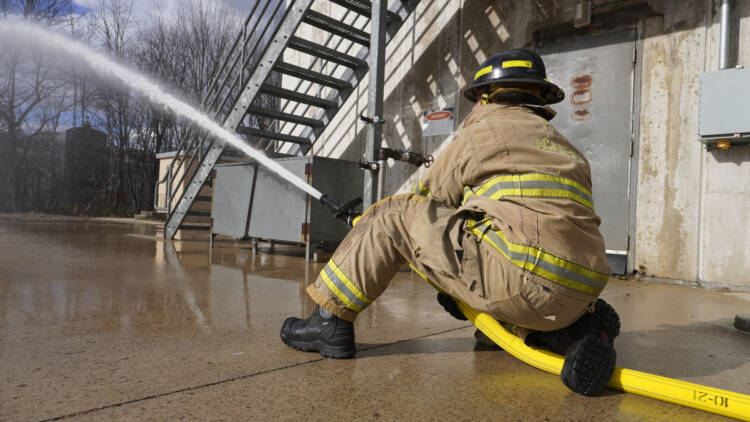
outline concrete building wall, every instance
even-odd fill
[[[419,119],[423,111],[443,107],[454,107],[456,116],[454,132],[471,107],[461,95],[460,91],[482,62],[493,54],[508,48],[524,46],[531,42],[534,28],[541,23],[558,23],[570,16],[573,1],[550,1],[528,2],[480,0],[430,0],[420,2],[417,8],[387,47],[386,54],[384,147],[405,149],[416,152],[437,154],[453,136],[422,137]],[[366,76],[313,147],[313,154],[357,161],[364,156],[366,126],[357,116],[367,113],[368,80]],[[389,161],[387,165],[384,194],[408,192],[424,170],[405,163]]]
[[[750,253],[750,232],[744,220],[750,213],[750,147],[734,146],[727,151],[707,150],[698,139],[699,76],[702,72],[718,70],[719,0],[594,1],[593,25],[583,29],[573,29],[574,1],[423,0],[387,48],[384,146],[437,155],[453,136],[422,137],[419,117],[424,110],[454,106],[457,116],[454,133],[472,106],[459,95],[482,61],[497,52],[514,47],[538,47],[541,33],[559,33],[563,37],[603,34],[617,25],[600,25],[603,15],[623,16],[628,12],[639,31],[639,61],[634,112],[637,166],[635,189],[634,236],[631,240],[632,268],[652,277],[696,282],[712,287],[730,286],[750,290]],[[367,113],[367,77],[315,144],[313,154],[355,160],[363,159],[366,127],[357,117]],[[740,45],[736,54],[738,64],[750,64],[750,38],[750,2],[736,0],[734,38]],[[384,195],[408,191],[424,170],[401,162],[388,162]]]
[[[636,213],[635,261],[640,272],[660,277],[688,280],[697,280],[698,258],[701,158],[702,145],[697,141],[698,93],[698,75],[706,69],[706,0],[676,1],[664,1],[663,15],[645,19],[644,29],[641,98],[640,141]]]
[[[750,245],[750,233],[744,220],[750,213],[750,149],[746,146],[734,146],[728,150],[706,149],[698,140],[699,75],[703,72],[717,70],[719,65],[719,1],[663,1],[663,16],[646,19],[644,35],[642,103],[637,213],[636,261],[640,271],[655,277],[698,282],[706,286],[750,288],[750,255],[745,253]],[[736,0],[733,23],[734,40],[740,46],[735,54],[739,64],[750,64],[750,42],[743,42],[750,27],[750,3]]]
[[[702,188],[701,243],[699,253],[699,279],[707,283],[726,284],[736,286],[750,287],[750,252],[750,231],[745,220],[750,214],[750,146],[734,146],[725,152],[717,149],[708,151],[702,150],[701,163],[703,181]],[[736,64],[750,66],[750,2],[742,0],[734,1],[733,37],[736,50]],[[716,70],[719,65],[719,26],[718,5],[714,5],[707,45],[707,70]],[[749,87],[738,87],[738,95],[744,95],[741,90]]]

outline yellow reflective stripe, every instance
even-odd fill
[[[361,312],[363,309],[351,301],[349,299],[336,285],[329,277],[326,273],[325,269],[321,271],[320,275],[322,279],[326,285],[347,307],[355,312]]]
[[[517,67],[521,67],[532,68],[532,63],[531,61],[519,60],[512,60],[508,61],[504,61],[502,64],[502,68]]]
[[[573,180],[561,177],[540,173],[527,173],[523,174],[518,174],[502,175],[496,176],[486,182],[482,186],[484,190],[488,189],[490,183],[518,181],[520,182],[525,181],[550,181],[572,186],[590,196],[591,192],[579,183]],[[478,189],[477,193],[481,193]]]
[[[421,277],[426,280],[428,280],[428,279],[423,273],[416,269],[416,268],[413,264],[409,263],[410,268],[415,272]]]
[[[585,206],[593,211],[594,207],[590,191],[577,182],[561,177],[538,173],[529,173],[527,174],[502,175],[491,178],[475,190],[465,186],[463,200],[464,204],[471,195],[480,195],[492,199],[499,199],[506,196],[564,198],[573,200]]]
[[[483,68],[476,72],[474,79],[475,80],[484,75],[491,72],[493,69],[493,67],[491,66],[487,66]]]
[[[591,196],[591,192],[582,185],[574,180],[556,176],[549,175],[541,173],[529,173],[521,175],[521,181],[551,181],[567,185],[572,186],[589,196]]]
[[[341,282],[348,288],[350,292],[354,294],[363,304],[368,305],[372,303],[372,300],[363,294],[351,281],[335,263],[332,258],[328,264],[329,266],[334,272]]]
[[[426,196],[430,196],[430,190],[426,187],[424,185],[420,179],[415,186],[414,191],[413,193],[419,195]]]
[[[503,189],[495,192],[491,195],[486,197],[493,199],[499,199],[506,196],[529,197],[565,198],[573,200],[580,203],[590,209],[594,209],[593,203],[575,194],[568,191],[556,189],[525,189]]]
[[[478,222],[470,219],[466,227],[482,240],[487,242],[513,264],[520,268],[525,269],[535,274],[562,286],[593,295],[598,295],[605,288],[609,275],[598,272],[556,256],[534,246],[513,243],[507,239],[501,230],[491,230],[490,224],[486,219]]]

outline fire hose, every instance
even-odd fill
[[[616,367],[614,373],[607,386],[614,389],[730,417],[750,421],[750,396],[733,392],[629,369]],[[496,320],[487,314],[476,311],[463,302],[457,301],[459,308],[466,317],[499,346],[520,360],[539,369],[555,374],[560,374],[564,361],[562,356],[546,351],[532,348],[524,344],[522,340],[507,330]]]
[[[738,393],[629,369],[616,367],[614,373],[607,386],[611,388],[724,416],[750,421],[750,395]],[[460,310],[475,326],[500,347],[521,361],[544,371],[559,375],[563,366],[564,358],[557,354],[544,350],[529,347],[517,336],[511,333],[492,317],[476,310],[455,298]],[[324,194],[319,200],[333,210],[335,216],[351,227],[357,223],[360,215],[354,208],[362,202],[360,198],[343,203],[330,199]],[[441,290],[411,265],[413,270],[437,289]]]
[[[688,382],[634,370],[616,367],[612,377],[606,386],[610,388],[688,407],[741,420],[750,421],[750,396],[743,394]],[[559,375],[564,363],[564,357],[546,350],[536,349],[526,345],[523,340],[506,329],[496,319],[485,313],[479,312],[463,302],[454,298],[464,316],[501,348],[520,360],[538,369],[554,374]],[[438,290],[442,291],[411,265],[413,270]]]

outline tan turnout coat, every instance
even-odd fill
[[[580,317],[605,287],[610,270],[599,228],[600,220],[594,211],[589,163],[582,154],[543,118],[538,107],[487,104],[471,112],[454,140],[444,149],[416,187],[414,194],[392,196],[371,206],[339,247],[308,292],[315,301],[340,317],[351,320],[381,294],[402,264],[407,263],[441,289],[477,309],[504,321],[533,330],[552,330],[565,327]]]

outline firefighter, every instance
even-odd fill
[[[590,166],[585,157],[548,122],[556,113],[546,105],[560,102],[565,96],[560,88],[547,80],[542,57],[529,49],[512,49],[487,59],[475,74],[472,82],[462,94],[475,105],[455,138],[438,157],[411,194],[391,196],[370,206],[345,238],[307,292],[317,305],[308,319],[288,318],[281,327],[281,339],[290,347],[334,358],[349,358],[355,354],[354,318],[383,293],[392,278],[406,262],[439,289],[438,302],[455,317],[464,319],[453,297],[499,320],[530,345],[545,348],[566,356],[561,378],[570,389],[589,396],[601,390],[613,374],[616,356],[612,341],[619,333],[619,319],[613,309],[598,297],[608,282],[610,269],[599,227],[600,219],[594,212]]]

